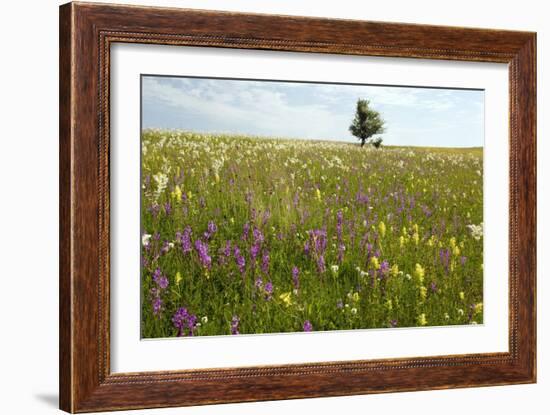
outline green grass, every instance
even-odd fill
[[[387,147],[377,150],[352,144],[201,134],[171,131],[145,130],[142,135],[142,234],[152,236],[142,249],[142,336],[148,338],[182,335],[230,335],[232,318],[237,317],[239,334],[302,331],[307,320],[315,330],[335,330],[482,323],[483,237],[472,233],[467,226],[483,223],[482,148],[460,149]],[[181,306],[196,317],[199,324],[178,332],[171,318]],[[177,234],[191,228],[192,251],[185,253]],[[207,244],[211,265],[204,264],[195,246],[197,239]],[[326,232],[326,248],[314,249],[313,230]],[[253,229],[263,236],[257,259],[252,261]],[[246,263],[243,273],[239,268],[234,250],[237,245]],[[152,276],[156,273],[167,278],[168,285],[164,290]],[[204,236],[210,221],[218,229],[209,237]],[[293,282],[292,267],[299,269],[299,288]],[[262,256],[269,255],[269,264],[262,269]],[[224,250],[229,241],[231,247],[229,257]],[[265,290],[268,283],[272,283],[273,291]],[[338,223],[338,214],[342,217],[341,232]],[[154,313],[153,301],[161,308]],[[248,234],[243,236],[246,225],[250,227]],[[321,255],[326,269],[320,268]]]

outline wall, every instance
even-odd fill
[[[2,294],[0,300],[1,331],[0,360],[2,391],[0,406],[5,413],[55,413],[57,405],[57,228],[58,168],[57,119],[58,55],[57,12],[58,1],[46,0],[36,1],[4,2],[2,13],[2,62],[0,66],[2,86],[2,116],[0,164],[0,182],[3,189],[0,205],[0,242]],[[539,115],[539,208],[539,287],[539,384],[529,385],[303,400],[146,411],[142,413],[179,414],[333,413],[337,412],[406,413],[439,414],[487,413],[511,414],[521,412],[544,413],[543,405],[549,405],[550,360],[545,349],[549,349],[548,334],[549,309],[548,302],[540,301],[550,288],[543,276],[549,272],[550,262],[545,254],[550,248],[548,228],[549,194],[540,185],[549,179],[549,164],[543,161],[550,153],[549,142],[543,139],[548,133],[548,120]],[[242,0],[146,1],[136,1],[132,3],[257,12],[482,27],[538,31],[538,112],[545,115],[550,92],[543,81],[543,70],[549,62],[550,16],[543,1],[525,0],[520,3],[508,1],[406,1],[359,2],[351,0],[321,1],[264,0],[260,3]]]

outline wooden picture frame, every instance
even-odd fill
[[[83,412],[328,396],[527,383],[536,381],[536,33],[344,20],[98,4],[70,3],[60,7],[60,408],[69,412]],[[204,46],[222,48],[252,49],[505,63],[509,65],[510,222],[509,259],[509,352],[395,359],[294,364],[276,366],[135,373],[110,373],[109,295],[109,199],[109,78],[110,46],[116,42],[150,44]]]

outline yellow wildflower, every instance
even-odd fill
[[[474,313],[480,313],[483,309],[483,303],[481,302],[474,305]]]
[[[181,187],[180,189],[179,185],[176,185],[174,189],[175,190],[171,192],[171,195],[172,199],[177,200],[175,201],[181,200],[182,194]]]
[[[282,301],[287,307],[291,305],[292,305],[291,294],[291,292],[288,292],[281,294],[279,297]]]
[[[393,308],[393,304],[391,299],[388,299],[385,304],[386,308],[391,311]]]
[[[399,269],[397,264],[394,264],[391,268],[390,273],[393,277],[397,277],[399,273]]]
[[[416,245],[418,245],[419,241],[419,234],[416,232],[415,232],[412,237]]]
[[[424,326],[428,324],[427,323],[426,315],[423,313],[419,315],[417,321],[418,319],[418,323],[420,326]]]
[[[374,255],[371,259],[371,263],[374,268],[375,269],[379,269],[380,267],[379,261],[377,257],[375,256]]]
[[[401,249],[403,247],[405,243],[405,239],[404,236],[400,236],[399,241],[400,239],[400,245]]]
[[[419,228],[418,224],[415,223],[413,226],[413,229],[415,233],[418,233],[419,232]]]
[[[419,264],[417,263],[415,266],[414,276],[418,285],[422,285],[424,280],[425,272],[424,268]]]
[[[318,201],[319,201],[323,200],[321,198],[321,192],[319,188],[317,188],[316,191],[316,197]]]
[[[465,299],[465,295],[463,291],[462,290],[459,294],[459,298],[462,300],[463,300]]]
[[[181,273],[179,271],[176,273],[175,280],[177,285],[179,285],[182,279]]]
[[[456,239],[455,237],[451,237],[450,240],[450,246],[453,248],[455,248],[456,244]]]
[[[420,296],[422,300],[426,299],[427,295],[427,288],[425,286],[421,286],[419,290]]]
[[[461,251],[460,250],[458,246],[455,246],[453,250],[453,254],[456,256],[459,256]]]
[[[359,294],[358,292],[354,292],[352,296],[353,297],[351,297],[354,302],[358,302],[359,300]]]
[[[380,236],[383,238],[385,236],[386,232],[386,226],[383,221],[381,222],[380,222],[378,227],[379,229]]]
[[[193,195],[191,191],[188,191],[187,194],[188,199],[192,199]]]

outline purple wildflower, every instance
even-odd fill
[[[325,260],[323,255],[320,255],[318,258],[317,262],[318,270],[320,273],[324,273],[326,271]]]
[[[306,241],[304,245],[304,253],[307,255],[311,254],[310,253],[310,245],[309,241]]]
[[[393,319],[391,320],[390,321],[390,327],[394,328],[398,326],[398,322],[397,319]]]
[[[153,276],[152,277],[155,282],[157,282],[157,281],[160,277],[162,273],[161,272],[160,268],[155,268],[157,269],[153,272]]]
[[[345,249],[345,245],[342,243],[341,242],[338,246],[338,261],[341,265],[343,262]]]
[[[208,240],[212,237],[213,234],[217,231],[217,227],[215,223],[213,221],[209,221],[207,226],[207,230],[204,234],[204,238]]]
[[[174,327],[178,329],[177,336],[180,337],[186,335],[193,336],[196,325],[198,320],[196,315],[189,313],[187,309],[183,307],[180,307],[173,316],[172,320]]]
[[[299,194],[300,193],[296,192],[293,198],[293,204],[294,208],[297,208],[299,201]]]
[[[246,203],[250,205],[252,202],[253,195],[251,191],[247,191],[245,195],[245,199]]]
[[[263,287],[263,281],[261,277],[258,277],[255,281],[255,283],[254,284],[256,289],[261,290]]]
[[[389,262],[386,260],[385,260],[381,262],[379,271],[381,275],[381,277],[385,277],[388,273],[390,268],[389,266]]]
[[[170,215],[172,210],[170,202],[166,202],[164,205],[164,210],[166,214],[167,215],[169,216]]]
[[[446,272],[448,272],[450,260],[450,250],[448,249],[440,249],[439,256],[440,256],[440,260],[444,267]]]
[[[267,275],[269,273],[269,269],[270,259],[269,252],[266,250],[265,249],[263,253],[262,260],[261,269],[263,273]]]
[[[270,210],[268,209],[266,209],[263,214],[262,223],[264,226],[267,223],[271,216]]]
[[[169,241],[165,240],[161,249],[161,254],[165,254],[170,250],[171,246]]]
[[[191,238],[192,230],[190,226],[186,226],[181,237],[181,241],[182,249],[183,253],[186,253],[191,252],[192,248]]]
[[[293,265],[292,272],[292,281],[295,289],[299,289],[299,284],[300,286],[299,279],[299,271],[298,267],[294,266]]]
[[[199,256],[200,261],[203,266],[209,269],[211,265],[212,259],[209,255],[208,252],[208,243],[204,242],[199,239],[198,238],[195,242],[195,249],[196,249]]]
[[[273,290],[273,285],[271,281],[267,283],[266,282],[264,289],[264,291],[266,295],[266,300],[270,300],[272,298]]]
[[[338,240],[341,241],[342,241],[342,233],[343,217],[343,213],[340,209],[337,213],[337,225],[336,227]]]
[[[339,309],[343,309],[344,305],[342,300],[340,298],[337,302],[336,307]]]
[[[227,240],[225,244],[225,248],[223,250],[223,254],[225,257],[229,257],[231,254],[231,241],[229,240]]]
[[[250,249],[250,254],[252,262],[254,262],[256,259],[260,251],[260,245],[258,244],[253,244]]]
[[[255,244],[260,244],[264,242],[264,237],[260,229],[256,228],[254,228],[253,231],[253,236]]]
[[[311,332],[313,329],[313,327],[310,321],[308,320],[306,320],[303,324],[303,331],[306,332]]]
[[[153,203],[148,209],[148,210],[154,218],[156,218],[160,210],[160,206],[156,203]]]
[[[234,315],[232,318],[231,323],[231,334],[234,335],[238,335],[239,333],[239,326],[240,320],[238,316]]]
[[[164,275],[162,275],[159,279],[157,283],[161,289],[165,289],[168,287],[169,283],[168,278]]]
[[[234,249],[234,254],[235,260],[241,274],[244,274],[245,270],[245,266],[246,264],[244,256],[241,255],[240,249],[236,245]]]
[[[460,261],[461,265],[464,266],[467,260],[467,257],[463,256],[461,256]]]
[[[163,290],[167,288],[169,284],[169,282],[166,276],[162,274],[160,268],[156,268],[156,269],[153,274],[152,278],[155,283]]]
[[[325,252],[327,244],[327,234],[326,230],[322,229],[317,229],[309,231],[311,244],[316,254],[321,255]]]
[[[154,287],[150,289],[151,302],[154,316],[159,317],[160,317],[161,314],[163,309],[163,302],[161,298],[161,290],[155,287]]]
[[[432,212],[427,206],[423,205],[422,208],[422,210],[426,217],[430,217],[432,214]]]
[[[250,224],[251,223],[247,222],[243,225],[243,232],[241,238],[243,240],[247,240],[250,230]]]
[[[432,281],[430,287],[432,292],[435,293],[439,290],[438,289],[437,285],[435,281]]]
[[[152,300],[153,314],[156,316],[160,316],[162,309],[163,302],[160,296],[154,296]]]

